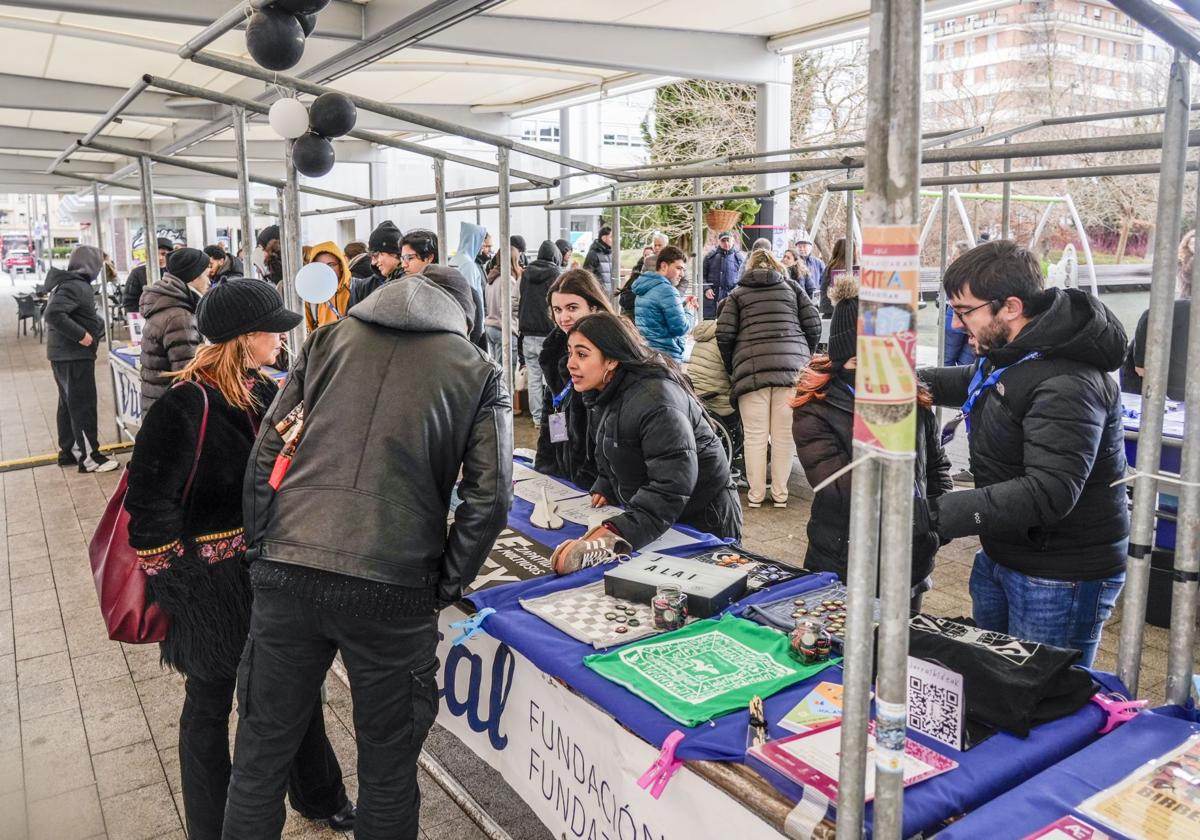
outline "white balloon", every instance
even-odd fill
[[[308,132],[308,110],[300,100],[293,98],[282,98],[272,104],[269,110],[269,123],[272,129],[284,139],[296,139]]]
[[[320,262],[313,262],[300,269],[296,276],[295,283],[297,292],[301,299],[307,303],[318,305],[328,302],[335,295],[338,285],[338,276],[330,266]]]

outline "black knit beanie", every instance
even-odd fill
[[[284,308],[282,299],[272,284],[258,280],[242,278],[233,278],[214,287],[201,298],[196,314],[198,330],[213,343],[225,342],[244,334],[255,332],[286,332],[300,323],[302,316]]]
[[[830,287],[829,295],[834,304],[828,343],[828,353],[835,369],[840,369],[848,359],[856,355],[859,307],[858,288],[852,277],[842,277]]]
[[[264,249],[272,241],[280,239],[280,230],[278,225],[270,225],[262,230],[258,235],[256,242],[257,246]]]
[[[209,256],[199,249],[191,248],[182,248],[173,251],[168,255],[166,268],[167,272],[186,283],[193,281],[209,268]]]
[[[206,246],[203,250],[206,255],[211,259],[225,260],[228,255],[222,246],[218,244]]]
[[[395,255],[399,255],[401,251],[400,243],[403,235],[400,229],[390,220],[385,220],[371,234],[369,238],[368,249],[370,253],[387,253]]]

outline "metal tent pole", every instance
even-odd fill
[[[940,319],[938,333],[937,352],[937,363],[939,367],[945,365],[945,354],[946,332],[945,317],[948,305],[948,301],[942,281],[945,275],[949,262],[949,187],[943,187],[940,203],[941,212],[940,219],[940,231],[941,239],[939,253],[939,280],[937,292],[937,307]],[[943,164],[943,173],[949,175],[949,164]],[[941,419],[941,407],[937,409],[939,424]]]
[[[876,458],[862,461],[854,471],[851,492],[851,512],[847,580],[847,617],[843,666],[843,711],[837,799],[837,836],[857,839],[863,837],[866,763],[868,759],[867,741],[874,653],[873,605],[876,590],[879,531],[880,465]],[[861,444],[854,443],[854,458],[858,461],[868,452]]]
[[[45,241],[46,267],[47,273],[52,264],[54,242],[51,227],[49,193],[43,196],[45,212],[43,218],[45,226]]]
[[[280,195],[281,205],[281,221],[280,236],[282,279],[280,291],[286,308],[295,312],[303,312],[295,284],[295,277],[302,265],[302,240],[300,215],[298,174],[293,164],[293,151],[294,141],[288,140],[285,144],[285,165],[286,181]],[[298,358],[303,342],[305,320],[301,322],[288,333],[289,363],[293,363]]]
[[[853,269],[855,262],[854,203],[854,192],[846,192],[846,216],[845,251],[846,269],[848,276],[853,276]]]
[[[154,201],[153,180],[151,170],[151,160],[147,157],[143,156],[139,158],[139,170],[141,182],[141,190],[143,206],[144,242],[146,261],[146,285],[150,286],[158,282],[160,278],[160,269],[157,256],[157,229],[154,208]]]
[[[873,835],[881,840],[899,840],[902,836],[904,746],[907,720],[906,709],[914,492],[915,440],[909,439],[902,452],[892,452],[882,460],[882,497],[880,549],[880,617],[875,721],[877,738]],[[919,217],[919,187],[922,150],[920,140],[920,89],[922,5],[908,0],[872,0],[872,20],[884,28],[872,38],[869,73],[879,81],[868,89],[877,94],[868,100],[866,163],[867,188],[862,203],[865,224],[915,226]],[[917,314],[915,295],[909,306],[914,322]],[[908,404],[915,413],[915,389]]]
[[[704,250],[704,237],[703,206],[702,202],[698,201],[693,204],[694,272],[694,295],[700,306],[699,318],[703,321],[704,305],[704,279],[703,272]],[[702,196],[702,179],[698,177],[693,180],[694,193]]]
[[[27,235],[29,243],[29,252],[35,264],[34,269],[39,285],[42,285],[42,275],[40,261],[38,257],[37,247],[34,240],[33,219],[35,214],[34,197],[33,193],[26,193],[26,200],[27,230]]]
[[[621,213],[619,207],[614,207],[612,224],[613,238],[611,271],[610,278],[610,296],[615,300],[620,284],[621,270],[620,266],[621,254]],[[612,200],[614,204],[618,201],[618,187],[612,187]]]
[[[553,234],[553,228],[552,211],[548,210],[546,212],[546,225],[547,239],[552,241],[557,238]],[[547,187],[546,190],[546,204],[549,204],[553,199],[551,188]]]
[[[1005,181],[1002,190],[1001,219],[1001,238],[1005,240],[1009,239],[1011,235],[1011,182]],[[1002,171],[1009,174],[1012,170],[1012,158],[1005,158]],[[1009,145],[1011,138],[1006,137],[1003,142]],[[947,167],[945,174],[949,175]]]
[[[511,224],[509,202],[510,173],[509,168],[509,148],[497,147],[497,158],[499,177],[499,241],[497,245],[500,255],[500,291],[503,308],[501,315],[502,341],[502,358],[504,381],[515,409],[516,402],[513,351],[512,320],[511,316],[513,297],[512,279],[511,274],[512,269]]]
[[[1182,211],[1189,120],[1189,66],[1187,58],[1177,50],[1171,67],[1164,122],[1162,158],[1149,309],[1148,332],[1137,469],[1139,476],[1135,479],[1117,673],[1135,697],[1138,689],[1157,501],[1157,475],[1160,469],[1165,391],[1172,324],[1176,267],[1176,249]]]
[[[241,246],[246,249],[246,254],[250,252],[250,244],[255,241],[252,217],[252,201],[247,156],[246,121],[245,109],[239,105],[232,108],[233,116],[234,139],[239,200],[239,216],[241,231]],[[232,250],[236,258],[238,244],[234,244]]]
[[[435,227],[438,240],[438,262],[444,265],[448,262],[447,224],[446,215],[445,164],[444,160],[434,158],[433,164],[436,217],[436,223]]]
[[[1170,704],[1184,704],[1190,696],[1195,654],[1197,598],[1200,578],[1200,450],[1194,445],[1183,447],[1178,514],[1178,528],[1179,540],[1176,553],[1169,635],[1166,700]],[[1200,407],[1200,305],[1194,304],[1190,308],[1189,333],[1185,403]],[[1200,441],[1200,410],[1186,414],[1184,441]],[[1192,280],[1193,290],[1200,282],[1200,265],[1193,264]]]
[[[110,299],[106,270],[102,265],[101,274],[102,299],[105,330],[105,339],[107,350],[110,354],[112,350]],[[124,428],[121,422],[118,408],[120,404],[114,373],[110,365],[108,373],[108,378],[112,394],[117,443],[121,442],[124,437]],[[92,191],[96,238],[99,248],[103,251],[101,212],[98,185],[93,183]]]

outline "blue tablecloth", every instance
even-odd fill
[[[1077,816],[1102,829],[1101,825],[1076,810],[1077,806],[1092,795],[1118,782],[1141,764],[1173,748],[1190,736],[1200,732],[1200,724],[1179,717],[1182,711],[1177,707],[1166,707],[1150,713],[1143,713],[1092,745],[1068,757],[980,808],[939,834],[939,840],[991,840],[1000,836],[1016,838],[1024,837],[1066,815]]]
[[[599,566],[561,577],[546,577],[502,585],[468,596],[478,610],[489,606],[497,611],[483,623],[483,630],[522,654],[543,672],[560,679],[652,745],[660,745],[671,732],[679,728],[686,734],[676,753],[683,760],[744,761],[749,713],[740,710],[693,728],[685,728],[636,695],[596,674],[582,664],[583,657],[595,652],[591,646],[573,638],[520,607],[519,601],[598,581],[609,566]],[[1090,704],[1071,716],[1037,727],[1027,739],[1001,732],[966,753],[949,753],[960,765],[957,769],[912,787],[905,795],[905,836],[937,827],[947,819],[970,811],[1091,743],[1105,718],[1099,708]],[[778,721],[821,681],[842,682],[841,666],[833,666],[814,678],[765,699],[767,721]],[[793,596],[829,584],[835,577],[827,573],[803,576],[748,596],[725,610],[739,614],[748,604]],[[509,526],[549,546],[583,533],[583,527],[567,522],[561,530],[546,531],[532,527],[528,520],[533,505],[515,498]],[[794,801],[800,798],[800,789],[778,776],[763,773],[775,787]],[[693,531],[698,543],[676,549],[671,553],[688,554],[720,542]],[[1125,690],[1112,675],[1096,673],[1095,678],[1110,691]],[[945,753],[946,748],[917,734],[913,737]],[[789,733],[772,725],[771,737],[780,737]],[[872,808],[867,808],[869,826]]]

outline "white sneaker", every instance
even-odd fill
[[[120,463],[115,459],[110,459],[106,458],[99,462],[89,459],[79,465],[79,472],[84,473],[104,473],[119,469]]]

